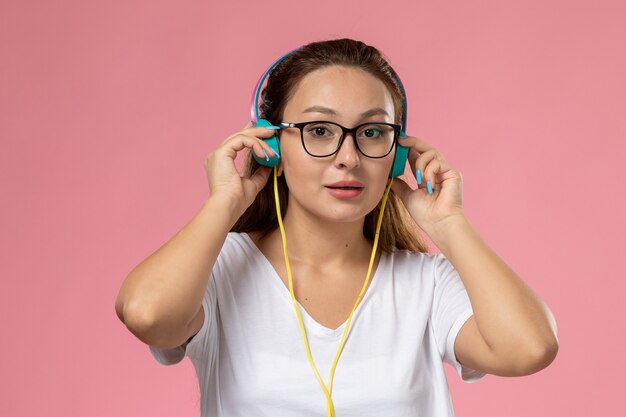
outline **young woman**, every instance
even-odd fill
[[[481,239],[463,213],[461,176],[436,149],[420,138],[404,135],[406,102],[401,82],[379,51],[358,41],[343,39],[308,44],[282,58],[270,72],[260,111],[267,127],[249,125],[229,137],[206,158],[205,165],[211,194],[197,215],[174,237],[130,272],[116,300],[116,313],[133,334],[148,345],[159,362],[172,365],[190,356],[200,381],[202,416],[452,416],[453,412],[442,362],[453,365],[463,380],[471,383],[484,375],[519,376],[534,373],[549,365],[557,353],[556,323],[548,307]],[[408,152],[408,163],[419,184],[416,190],[390,172],[404,147]],[[238,153],[248,150],[260,161],[278,161],[274,171],[249,156],[243,177],[233,162]],[[443,253],[429,256],[418,234],[418,226]],[[265,139],[278,135],[279,148],[273,149]]]

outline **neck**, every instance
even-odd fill
[[[308,216],[297,210],[288,210],[283,221],[287,242],[288,253],[291,261],[311,265],[343,265],[356,262],[368,262],[372,249],[372,245],[363,234],[364,218],[354,222],[330,222]],[[279,228],[271,233],[271,239],[282,247],[282,241]]]

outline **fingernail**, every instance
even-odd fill
[[[431,181],[427,181],[427,186],[428,194],[432,195],[433,191],[432,186],[430,182]]]
[[[273,130],[279,130],[283,127],[279,126],[265,126],[266,129]]]
[[[420,169],[419,168],[416,172],[416,177],[418,185],[421,185],[422,183],[422,174]]]
[[[262,148],[262,151],[265,156],[266,161],[269,161],[270,159],[266,151],[264,151],[266,150]]]

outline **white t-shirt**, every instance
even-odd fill
[[[337,417],[409,416],[446,417],[454,415],[442,361],[450,363],[465,382],[474,382],[485,374],[461,366],[454,355],[454,342],[459,329],[473,313],[469,298],[459,275],[444,256],[400,251],[383,254],[368,289],[356,310],[334,376],[332,395]],[[185,348],[161,349],[150,347],[152,354],[162,364],[173,365],[188,355],[196,370],[200,385],[202,417],[263,417],[326,416],[326,398],[309,364],[289,291],[271,265],[247,234],[229,233],[214,267],[202,304],[206,317],[200,331]],[[299,305],[315,364],[327,387],[330,369],[346,323],[334,330],[318,324]]]

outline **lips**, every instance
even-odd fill
[[[364,188],[363,184],[357,181],[340,181],[334,183],[325,185],[325,187],[333,189],[337,189],[356,190]]]
[[[325,185],[325,187],[332,196],[339,199],[351,199],[359,196],[364,189],[364,185],[357,181],[341,181]]]

